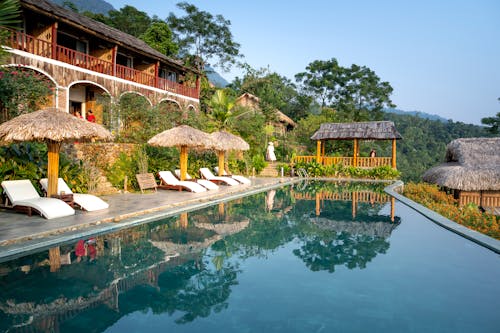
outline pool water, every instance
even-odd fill
[[[500,261],[498,255],[442,228],[384,194],[381,186],[357,183],[310,182],[270,191],[106,235],[101,235],[0,264],[0,331],[17,332],[341,332],[500,332]]]

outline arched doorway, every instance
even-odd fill
[[[78,81],[70,84],[68,91],[68,112],[72,114],[97,123],[102,124],[109,129],[111,129],[111,95],[105,88],[95,83],[88,81]]]

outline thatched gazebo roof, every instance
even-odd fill
[[[194,128],[187,125],[181,125],[162,132],[149,139],[147,143],[153,146],[172,147],[184,147],[197,148],[210,149],[218,147],[209,134]]]
[[[221,129],[221,131],[214,132],[210,134],[211,137],[217,146],[215,149],[218,150],[228,151],[231,150],[247,150],[250,148],[248,143],[240,137],[225,131]]]
[[[500,190],[500,138],[462,138],[451,141],[447,146],[446,157],[446,162],[430,169],[424,173],[423,180],[430,183],[434,183],[440,186],[465,191],[483,191],[485,190],[496,191]]]
[[[376,140],[403,139],[396,129],[393,122],[389,121],[374,121],[370,122],[338,123],[322,123],[319,130],[315,132],[311,138],[313,140],[349,140],[353,139]]]
[[[45,141],[64,142],[71,142],[75,140],[83,141],[100,140],[112,140],[112,134],[99,124],[89,122],[83,119],[74,116],[66,112],[56,108],[48,108],[38,111],[21,115],[6,122],[0,124],[0,141],[7,143],[30,141],[47,142]]]

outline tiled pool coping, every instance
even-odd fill
[[[493,251],[498,254],[500,254],[500,241],[468,228],[453,221],[429,209],[424,206],[413,201],[397,192],[397,189],[403,188],[404,184],[402,181],[397,181],[385,188],[386,193],[394,197],[399,201],[420,213],[435,223],[455,233],[480,245]]]

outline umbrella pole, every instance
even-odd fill
[[[220,150],[216,153],[218,153],[218,176],[223,176],[224,174],[225,167],[224,166],[224,151],[222,150]]]
[[[187,150],[187,146],[181,146],[180,157],[180,170],[181,174],[180,175],[180,180],[183,181],[186,179],[187,169],[188,154]]]
[[[57,189],[58,181],[59,158],[59,154],[61,143],[54,141],[50,141],[47,143],[48,147],[48,169],[47,173],[48,181],[48,185],[47,196],[50,197],[58,193]]]

